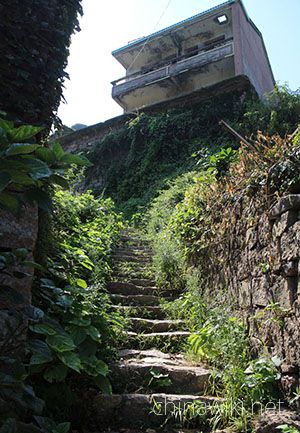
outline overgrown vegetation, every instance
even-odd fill
[[[21,2],[17,0],[5,0],[1,2],[0,29],[2,37],[1,48],[2,53],[0,75],[2,84],[0,94],[0,110],[5,111],[10,119],[18,123],[26,123],[45,126],[50,128],[53,121],[57,121],[56,112],[62,96],[63,82],[69,75],[64,71],[69,53],[70,38],[73,32],[79,30],[78,17],[82,12],[80,0],[54,0],[50,2],[42,2],[38,0],[25,0]]]
[[[31,356],[29,365],[33,380],[37,379],[39,392],[46,402],[46,407],[51,416],[68,415],[68,409],[76,399],[76,387],[73,382],[78,380],[81,395],[84,377],[91,379],[85,383],[87,387],[93,384],[103,392],[110,393],[111,389],[107,378],[108,370],[106,363],[113,354],[117,335],[122,327],[121,317],[116,313],[109,311],[110,303],[104,289],[106,279],[110,272],[109,260],[113,245],[122,224],[119,216],[115,211],[111,199],[96,200],[90,192],[79,194],[58,189],[55,193],[53,199],[52,247],[46,263],[47,272],[41,275],[34,291],[34,304],[45,312],[44,316],[30,326],[32,338],[29,349]]]
[[[223,119],[245,136],[249,136],[259,129],[264,133],[272,133],[276,132],[282,136],[293,128],[298,121],[300,114],[300,107],[299,96],[291,94],[287,87],[275,90],[269,98],[268,104],[263,104],[249,89],[243,97],[240,92],[234,92],[196,103],[191,107],[183,109],[175,108],[156,114],[141,114],[127,124],[119,130],[107,134],[94,148],[89,154],[89,159],[94,163],[94,167],[88,171],[88,182],[95,186],[96,193],[101,194],[105,188],[105,194],[112,197],[127,217],[138,211],[144,212],[146,207],[157,194],[159,190],[166,186],[167,182],[188,171],[196,169],[195,159],[191,154],[198,153],[197,159],[203,159],[223,149],[238,147],[238,142],[222,127],[218,123]]]
[[[198,170],[181,175],[167,185],[153,201],[147,214],[149,234],[153,237],[157,281],[162,286],[174,287],[185,291],[178,300],[164,306],[170,317],[184,320],[193,333],[188,342],[187,353],[194,359],[207,363],[214,371],[209,392],[225,398],[225,402],[205,416],[205,421],[214,429],[230,426],[237,431],[249,431],[253,414],[261,409],[257,406],[252,408],[256,401],[262,404],[278,400],[278,380],[280,376],[278,371],[281,361],[278,357],[271,357],[266,350],[259,355],[251,352],[247,329],[239,318],[233,298],[231,304],[227,306],[226,288],[220,293],[220,284],[225,281],[222,277],[222,270],[226,265],[223,252],[235,220],[234,211],[242,197],[261,197],[262,209],[267,207],[286,191],[298,192],[300,178],[299,133],[285,137],[285,133],[292,134],[297,127],[300,117],[299,108],[300,94],[290,94],[284,89],[275,92],[270,99],[270,106],[260,109],[255,107],[244,115],[244,128],[254,128],[253,118],[264,131],[252,137],[238,149],[227,146],[213,154],[202,150],[194,154],[198,161]],[[187,409],[183,419],[191,425],[198,419],[197,404]],[[237,411],[232,411],[232,405],[237,404]],[[207,277],[214,275],[214,282]]]
[[[115,211],[113,202],[109,199],[95,199],[91,192],[77,193],[68,184],[71,175],[66,176],[66,171],[73,164],[84,165],[88,163],[85,158],[65,153],[57,142],[48,147],[25,142],[39,132],[39,128],[24,126],[15,129],[10,121],[1,120],[2,133],[1,198],[1,207],[22,217],[28,203],[36,202],[48,217],[41,220],[45,225],[40,243],[44,245],[43,256],[37,258],[39,263],[28,260],[28,251],[23,248],[1,253],[1,273],[21,280],[29,275],[30,268],[35,267],[37,271],[33,293],[33,307],[25,304],[21,294],[11,286],[1,285],[1,295],[9,298],[11,313],[6,323],[7,335],[1,343],[1,397],[5,404],[1,411],[1,422],[5,421],[1,432],[32,431],[61,433],[69,431],[70,423],[64,421],[70,418],[74,406],[85,390],[93,386],[107,393],[112,392],[107,378],[108,368],[106,362],[113,356],[116,339],[123,323],[118,314],[110,311],[110,304],[104,289],[105,278],[110,274],[110,254],[122,225],[120,216]],[[23,350],[27,319],[30,331],[25,354]],[[16,349],[16,335],[22,340]],[[54,183],[69,188],[64,191],[61,186],[53,187]],[[34,424],[27,425],[26,421],[31,421],[34,414]],[[23,266],[16,271],[15,265]]]

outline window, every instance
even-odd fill
[[[221,25],[226,23],[228,22],[228,18],[227,15],[223,14],[224,15],[221,15],[216,18],[217,22]]]

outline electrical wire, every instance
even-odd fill
[[[144,50],[150,39],[152,34],[153,34],[159,25],[164,16],[169,8],[172,2],[172,0],[168,0],[168,1],[163,11],[153,29],[151,33],[146,40],[142,46],[140,50],[135,57],[127,69],[128,73],[133,65]]]

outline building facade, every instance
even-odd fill
[[[246,77],[250,82],[260,97],[274,88],[275,82],[262,35],[249,17],[241,0],[230,0],[216,7],[148,36],[137,40],[113,52],[113,56],[126,68],[126,76],[112,82],[112,98],[123,108],[125,113],[135,111],[152,105],[206,90],[215,85],[239,77]]]

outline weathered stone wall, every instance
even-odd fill
[[[300,353],[300,310],[299,306],[300,296],[300,194],[291,194],[280,198],[273,206],[268,206],[266,197],[247,197],[240,200],[233,210],[230,228],[223,246],[211,247],[209,255],[211,264],[213,256],[218,264],[209,280],[215,279],[218,271],[220,285],[228,287],[228,301],[238,309],[249,327],[253,347],[259,352],[266,350],[273,355],[277,355],[283,360],[282,371],[283,375],[282,382],[285,392],[290,395],[299,383]],[[207,284],[210,295],[212,284]]]
[[[7,353],[11,356],[13,351],[17,351],[22,350],[27,327],[26,319],[31,302],[31,290],[33,278],[33,268],[17,265],[18,266],[1,267],[0,274],[0,344],[1,352]],[[32,261],[37,238],[38,228],[38,211],[37,206],[34,206],[25,208],[19,218],[7,211],[0,211],[0,250],[4,252],[13,252],[18,249],[27,249],[27,255],[26,260]]]

